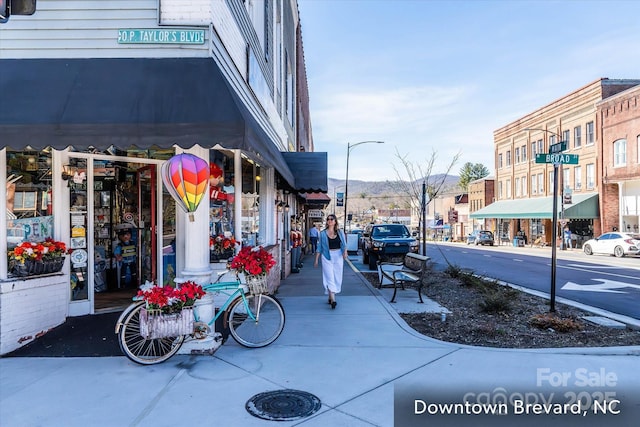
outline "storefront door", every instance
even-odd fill
[[[71,297],[70,312],[72,316],[122,309],[129,304],[142,283],[158,280],[157,219],[158,205],[157,164],[142,163],[137,158],[115,159],[90,158],[70,158],[71,177],[69,181],[70,201],[70,247],[73,251],[71,255],[70,276]]]

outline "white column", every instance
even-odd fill
[[[180,277],[176,277],[176,282],[191,280],[201,284],[208,283],[211,279],[212,271],[209,264],[209,199],[208,195],[209,189],[207,185],[206,194],[194,214],[194,222],[190,221],[187,214],[179,208],[175,210],[177,214],[176,225],[177,242],[181,251],[177,251],[177,255],[180,259],[179,267],[181,264],[183,269],[177,269],[180,273]],[[195,155],[209,162],[209,150],[196,145],[195,146],[182,152]]]
[[[241,150],[234,150],[234,222],[235,238],[237,242],[242,242],[242,167]]]
[[[176,209],[176,226],[177,262],[180,275],[174,280],[178,283],[189,280],[202,284],[211,282],[211,276],[213,272],[210,267],[209,258],[209,207],[210,203],[209,194],[209,187],[207,186],[205,195],[194,214],[194,222],[190,221],[187,214],[180,208]],[[221,346],[220,334],[215,332],[215,325],[211,324],[211,334],[204,339],[188,341],[180,349],[177,354],[211,355]],[[197,303],[197,308],[201,321],[208,322],[213,316],[215,311],[213,298],[208,295]],[[209,162],[209,150],[196,145],[190,149],[186,150],[176,149],[177,155],[181,152],[193,154]]]

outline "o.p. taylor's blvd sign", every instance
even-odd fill
[[[118,29],[118,44],[204,44],[205,40],[205,30],[201,29],[178,29],[174,28],[166,29]]]

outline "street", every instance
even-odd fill
[[[556,296],[621,315],[640,320],[640,257],[615,258],[608,256],[587,256],[581,250],[562,251],[558,250],[556,266]],[[445,268],[448,262],[479,275],[497,279],[515,285],[549,294],[551,290],[551,248],[515,248],[511,246],[476,246],[459,243],[428,242],[427,247],[427,254],[439,268]],[[350,259],[360,271],[370,271],[362,262],[361,254],[351,254]]]

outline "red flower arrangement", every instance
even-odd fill
[[[217,253],[223,253],[229,250],[235,250],[235,246],[237,242],[233,236],[229,233],[224,233],[214,237],[210,237],[210,249]]]
[[[198,299],[205,295],[205,292],[200,285],[192,281],[188,281],[180,284],[176,287],[168,286],[157,286],[150,282],[140,287],[137,296],[142,297],[145,302],[149,310],[161,310],[164,314],[177,313],[184,309],[193,306]]]
[[[67,254],[66,243],[59,241],[55,241],[52,239],[48,238],[43,242],[24,242],[15,247],[13,250],[8,252],[10,259],[23,263],[26,260],[33,260],[40,261],[48,259],[55,259],[60,258]]]
[[[231,268],[241,273],[248,275],[266,275],[276,263],[272,255],[261,247],[244,246],[240,251],[233,259],[231,263]]]

